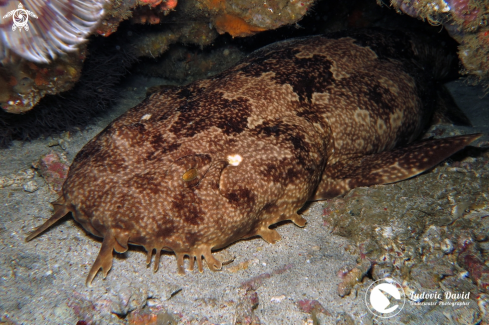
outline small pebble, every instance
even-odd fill
[[[59,145],[59,141],[58,139],[54,139],[50,141],[49,142],[47,145],[49,147],[57,146]]]
[[[271,298],[271,302],[279,303],[280,302],[286,298],[286,296],[284,295],[280,295],[282,296],[275,296]]]
[[[58,318],[65,319],[69,319],[71,318],[72,310],[65,305],[64,304],[60,306],[59,306],[54,309],[54,313]]]
[[[467,170],[463,168],[455,167],[448,167],[446,170],[450,172],[467,173]]]
[[[147,300],[146,303],[148,307],[160,306],[163,305],[162,301],[158,299],[152,298],[151,298]]]
[[[226,265],[231,263],[235,260],[236,256],[228,250],[223,250],[225,251],[222,251],[215,253],[214,254],[215,257],[222,262],[222,265]]]
[[[239,263],[239,264],[228,268],[227,270],[232,273],[235,273],[241,270],[245,270],[248,269],[249,265],[254,261],[252,260],[247,260],[247,261]]]
[[[38,190],[39,187],[35,181],[31,180],[23,185],[24,192],[25,191],[31,193],[32,193]]]
[[[454,248],[452,242],[447,238],[441,242],[440,247],[442,251],[446,254],[448,254],[452,252]]]
[[[0,188],[4,188],[9,186],[13,184],[14,182],[15,181],[7,177],[0,177]]]
[[[460,272],[458,275],[458,277],[462,279],[463,278],[468,278],[469,276],[469,272],[467,271],[462,271],[464,272]]]
[[[67,150],[68,146],[67,140],[66,142],[64,139],[60,139],[58,140],[58,144],[63,150]]]

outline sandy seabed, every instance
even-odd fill
[[[424,178],[416,178],[396,184],[356,190],[337,200],[310,204],[302,214],[308,222],[304,229],[287,222],[277,228],[283,239],[272,246],[258,238],[238,242],[219,252],[221,259],[232,261],[219,272],[212,272],[205,268],[204,273],[190,272],[183,276],[177,275],[176,258],[171,254],[163,255],[158,273],[147,267],[144,249],[132,246],[126,254],[115,254],[113,267],[105,280],[98,274],[91,287],[85,286],[85,279],[101,245],[101,240],[88,234],[69,215],[45,233],[27,244],[26,235],[52,214],[51,202],[58,198],[37,173],[33,173],[15,186],[0,187],[0,324],[145,324],[229,324],[383,324],[472,324],[480,320],[489,303],[487,296],[460,306],[438,304],[434,307],[407,303],[397,316],[385,319],[374,317],[365,306],[365,292],[376,276],[371,269],[351,286],[351,293],[340,298],[338,287],[345,279],[345,275],[359,264],[364,257],[355,234],[338,231],[330,221],[339,220],[363,221],[346,212],[354,210],[354,195],[363,195],[363,202],[380,207],[388,206],[401,185],[408,203],[416,194],[409,184],[423,187]],[[32,163],[51,151],[65,155],[70,162],[85,143],[98,133],[113,119],[143,100],[146,88],[163,81],[135,77],[121,87],[121,99],[113,113],[89,128],[71,135],[41,139],[26,143],[15,142],[9,149],[0,150],[0,176],[11,176],[32,168]],[[487,135],[478,141],[479,145],[487,144],[489,125],[489,98],[483,98],[481,89],[454,82],[448,88],[474,124],[474,128],[446,126],[437,126],[444,134],[482,132]],[[479,163],[477,170],[469,170],[462,164],[459,172],[448,172],[446,168],[455,168],[445,164],[425,174],[427,187],[431,176],[447,175],[447,183],[460,178],[460,173],[474,173],[476,179],[489,178],[487,165]],[[406,286],[419,289],[432,284],[420,270],[406,277]],[[370,236],[390,236],[389,231],[395,231],[398,215],[392,212],[388,225],[378,224],[383,230]],[[453,272],[432,281],[436,287],[444,278],[458,277],[462,270],[454,266]],[[480,248],[487,265],[488,247],[482,239]],[[423,189],[434,195],[443,195],[443,188]],[[489,188],[482,183],[479,194],[487,197]],[[418,250],[423,234],[418,241],[412,241],[412,250]],[[424,224],[421,231],[424,235],[434,225]],[[470,278],[466,276],[471,290],[478,290]],[[465,209],[456,217],[463,218],[470,213]],[[417,197],[411,201],[413,206],[423,201]],[[482,155],[469,161],[489,160]],[[23,188],[30,181],[29,190],[38,188],[30,193]],[[351,209],[331,208],[350,204]],[[486,206],[480,206],[478,211],[484,213]],[[60,140],[63,145],[52,145]]]

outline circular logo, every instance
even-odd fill
[[[404,292],[400,284],[390,278],[387,278],[378,280],[371,284],[367,290],[365,296],[365,302],[367,307],[371,313],[378,317],[385,318],[389,318],[397,315],[402,309],[405,303],[405,297]]]

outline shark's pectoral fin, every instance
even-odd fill
[[[342,194],[356,187],[397,182],[417,175],[431,168],[469,144],[481,136],[481,134],[474,134],[470,135],[458,136],[447,138],[426,140],[410,144],[404,147],[398,148],[388,151],[338,162],[325,168],[321,181],[312,200],[319,200],[331,198]]]

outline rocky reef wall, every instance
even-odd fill
[[[451,37],[457,41],[460,45],[458,49],[458,55],[462,64],[461,73],[466,76],[468,81],[473,84],[482,83],[487,89],[489,85],[489,28],[488,24],[489,14],[489,1],[483,0],[439,0],[435,1],[427,0],[414,0],[409,1],[397,0],[392,0],[389,4],[399,12],[418,18],[431,24],[442,26],[447,30]],[[376,1],[381,5],[386,4],[383,0]]]
[[[22,119],[8,117],[4,114],[24,114],[40,106],[45,107],[50,105],[40,99],[54,95],[70,97],[69,91],[81,80],[91,80],[82,76],[86,58],[100,53],[100,45],[96,51],[89,46],[96,40],[101,44],[105,42],[108,49],[114,46],[127,57],[134,58],[125,62],[133,62],[135,58],[156,60],[169,50],[173,43],[183,47],[172,60],[191,67],[186,78],[181,78],[181,72],[175,71],[175,79],[190,81],[195,76],[206,77],[209,71],[219,72],[212,56],[200,61],[195,49],[208,49],[215,50],[219,45],[223,54],[227,45],[235,53],[232,46],[254,42],[260,46],[287,37],[369,26],[410,29],[433,25],[447,31],[458,44],[458,54],[461,64],[460,72],[472,84],[481,83],[489,87],[489,28],[487,24],[489,0],[439,0],[435,1],[415,0],[370,1],[348,0],[339,2],[328,0],[317,1],[313,0],[123,0],[54,0],[45,4],[31,0],[0,2],[0,101],[1,113],[0,134],[28,134],[21,138],[31,138],[38,135],[11,123]],[[153,75],[159,71],[165,71],[160,75],[172,78],[173,68],[166,66],[157,68],[145,66],[140,71]],[[124,74],[119,71],[109,71],[113,65],[108,64],[104,74],[117,76],[111,84],[116,83]],[[238,48],[236,54],[225,58],[226,62],[232,64],[231,58],[238,58],[243,55]],[[16,25],[15,19],[26,19],[23,28]],[[119,41],[115,42],[109,39],[115,35]],[[278,31],[274,34],[264,33],[271,30]],[[250,39],[240,43],[239,39]],[[105,109],[107,105],[102,105],[99,109]]]

